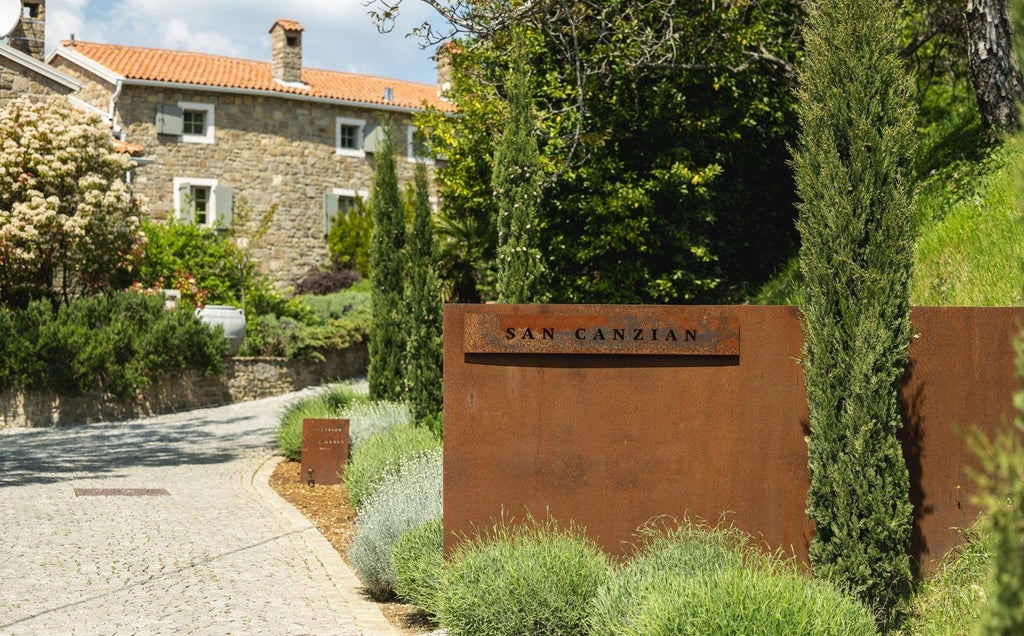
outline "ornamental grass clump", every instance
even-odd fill
[[[468,538],[453,551],[445,577],[444,595],[437,615],[450,636],[481,636],[518,634],[534,636],[551,635],[568,636],[588,633],[587,618],[593,598],[610,574],[609,558],[579,528],[559,526],[555,521],[539,522],[531,519],[519,524],[501,523],[485,533]]]
[[[443,587],[443,521],[440,517],[408,531],[393,548],[392,560],[395,574],[394,590],[398,597],[419,608],[432,618],[437,618]]]
[[[356,519],[357,529],[348,555],[361,581],[371,595],[379,599],[389,598],[394,592],[395,572],[392,560],[394,547],[407,532],[429,521],[440,518],[442,514],[442,452],[438,450],[409,459],[394,473],[385,478],[378,492],[368,499]]]
[[[342,414],[346,409],[362,402],[365,398],[349,387],[339,386],[292,402],[285,409],[281,417],[281,423],[278,430],[278,446],[284,456],[293,461],[301,461],[303,419],[345,418]]]
[[[389,429],[412,421],[412,416],[408,405],[403,402],[397,402],[382,400],[366,402],[355,403],[346,408],[340,416],[350,420],[350,448],[354,453],[362,443],[371,436]]]
[[[358,510],[362,509],[364,504],[378,489],[388,476],[396,472],[403,463],[414,457],[432,452],[441,448],[441,442],[430,429],[404,424],[370,436],[352,453],[344,475],[344,483],[349,502]]]
[[[617,568],[595,596],[589,619],[592,635],[616,636],[636,629],[637,616],[644,602],[667,586],[681,579],[705,575],[727,569],[741,569],[746,561],[756,562],[764,559],[748,535],[737,529],[720,525],[715,527],[685,521],[676,528],[670,528],[660,520],[640,528],[638,534],[638,547],[636,555],[621,568]]]
[[[875,619],[871,611],[854,598],[844,595],[826,581],[811,579],[791,566],[770,567],[726,568],[695,576],[685,574],[667,581],[644,600],[636,615],[634,626],[620,633],[640,636],[705,636],[711,634],[741,634],[749,636],[856,636],[876,634]]]

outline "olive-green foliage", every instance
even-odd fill
[[[344,216],[340,212],[333,222],[327,238],[327,244],[331,261],[339,268],[357,270],[365,279],[373,275],[370,260],[370,248],[373,231],[373,219],[371,211],[361,198],[357,198],[354,206]]]
[[[349,502],[358,510],[377,489],[380,483],[390,474],[396,471],[403,462],[412,457],[441,448],[441,441],[428,429],[408,424],[391,428],[371,436],[353,450],[344,477],[345,487]]]
[[[293,461],[299,461],[301,458],[303,418],[320,419],[335,418],[344,419],[343,411],[354,404],[363,402],[365,398],[357,393],[350,387],[341,385],[295,401],[289,404],[282,414],[277,436],[279,448],[284,456]]]
[[[578,529],[561,527],[555,521],[541,522],[531,521],[514,524],[500,523],[487,531],[467,538],[453,550],[445,576],[444,597],[438,609],[439,620],[451,636],[481,636],[514,635],[530,636],[555,635],[564,636],[588,633],[587,618],[592,600],[611,573],[608,557]]]
[[[419,608],[430,617],[436,618],[441,597],[443,593],[443,518],[437,518],[410,530],[396,543],[393,550],[392,559],[395,574],[394,583],[394,590],[398,597]]]
[[[343,349],[367,339],[371,326],[370,295],[360,287],[322,296],[302,296],[290,299],[282,309],[282,316],[274,313],[248,317],[247,335],[238,354],[244,356],[278,356],[292,358],[321,360],[326,351]]]
[[[891,612],[908,592],[911,574],[907,552],[912,526],[909,477],[897,433],[902,425],[897,397],[910,343],[909,296],[914,240],[910,183],[914,114],[908,101],[909,85],[899,57],[897,8],[891,0],[828,0],[810,5],[798,108],[802,128],[794,162],[800,202],[801,266],[804,277],[804,362],[810,416],[809,463],[811,478],[807,509],[817,528],[809,551],[815,574],[856,595],[872,607],[883,624],[892,618]]]
[[[350,421],[350,448],[351,454],[357,452],[364,442],[376,435],[386,431],[412,422],[412,417],[407,404],[403,402],[377,401],[356,402],[344,410],[342,416]]]
[[[980,622],[986,607],[985,583],[992,560],[993,544],[990,536],[978,526],[964,532],[964,543],[945,556],[938,570],[924,582],[911,598],[906,611],[906,618],[899,633],[909,636],[949,636],[970,634]]]
[[[360,579],[371,595],[380,598],[391,597],[396,575],[392,557],[395,546],[405,534],[427,522],[439,518],[442,513],[442,450],[436,450],[410,458],[403,462],[397,471],[387,476],[380,486],[379,491],[367,500],[356,520],[357,526],[349,556]]]
[[[706,636],[710,634],[756,636],[864,636],[877,634],[872,613],[855,599],[845,596],[825,581],[812,579],[796,570],[783,567],[769,568],[730,568],[726,567],[694,576],[686,574],[670,579],[651,593],[642,603],[637,613],[635,628],[622,632],[631,636]]]
[[[637,617],[645,601],[679,579],[709,574],[724,569],[740,569],[746,560],[758,561],[760,554],[747,535],[733,528],[722,526],[713,527],[688,521],[671,530],[658,524],[648,524],[639,531],[640,544],[637,554],[622,566],[615,569],[614,573],[599,590],[594,599],[589,618],[591,633],[595,635],[617,636],[637,629]]]
[[[408,283],[406,290],[407,319],[406,330],[408,336],[405,365],[407,398],[416,421],[440,413],[442,406],[443,351],[442,346],[442,303],[440,285],[437,273],[438,249],[431,221],[432,213],[429,198],[429,188],[425,163],[421,162],[416,165],[415,179],[414,218],[409,243]]]
[[[544,298],[543,282],[544,262],[538,248],[541,169],[531,97],[529,69],[526,63],[525,29],[521,26],[514,29],[513,42],[518,44],[513,47],[514,60],[506,80],[508,115],[495,146],[493,164],[492,185],[498,213],[497,278],[498,301],[505,303],[526,303],[541,302]]]
[[[393,122],[386,120],[382,122],[383,136],[375,156],[374,184],[371,203],[373,226],[370,254],[370,267],[373,273],[372,281],[373,333],[369,343],[369,363],[368,374],[370,397],[374,399],[398,400],[402,398],[405,389],[403,365],[405,361],[406,337],[403,331],[405,324],[404,318],[405,252],[405,212],[398,186]]]
[[[221,371],[227,346],[222,334],[203,325],[190,310],[164,311],[162,298],[125,292],[112,292],[102,296],[80,298],[60,307],[55,314],[49,300],[34,301],[22,310],[0,309],[0,386],[54,391],[61,395],[82,395],[95,390],[118,397],[127,397],[165,375],[193,369],[211,376]]]
[[[979,461],[980,469],[974,476],[981,492],[976,501],[987,515],[986,524],[991,535],[992,547],[992,565],[987,592],[989,602],[980,625],[980,634],[1006,636],[1024,634],[1024,389],[1015,395],[1014,402],[1017,416],[1013,424],[990,439],[975,430],[969,441]],[[1018,338],[1016,344],[1018,377],[1024,381],[1024,339]]]

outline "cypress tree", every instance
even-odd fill
[[[902,425],[897,392],[907,360],[910,337],[909,296],[913,257],[912,196],[909,182],[914,133],[908,79],[898,58],[900,46],[896,3],[892,0],[822,0],[810,5],[798,108],[801,130],[794,162],[799,198],[800,265],[805,278],[804,319],[804,360],[810,417],[809,462],[811,481],[806,510],[817,526],[809,552],[815,574],[837,583],[870,604],[882,624],[889,620],[894,604],[908,592],[911,576],[908,548],[912,526],[908,472],[897,435]]]
[[[370,263],[372,274],[371,296],[373,308],[373,327],[369,342],[369,367],[368,371],[369,393],[372,399],[400,400],[405,390],[403,364],[405,359],[406,339],[403,334],[404,310],[403,302],[405,267],[404,251],[405,241],[405,216],[398,183],[392,122],[387,119],[382,122],[383,136],[375,154],[374,182],[371,204],[374,224],[370,250]]]
[[[538,145],[534,135],[535,127],[532,110],[528,65],[520,52],[509,71],[507,84],[508,120],[495,146],[492,176],[492,187],[498,210],[497,283],[498,303],[529,303],[543,300],[542,282],[543,264],[537,244],[538,228],[538,205],[541,194]],[[515,37],[520,41],[525,36],[520,29]],[[523,51],[525,46],[517,46],[516,50]]]
[[[415,420],[421,421],[442,411],[442,307],[439,278],[436,271],[439,252],[432,225],[426,164],[421,162],[416,165],[412,232],[409,241],[409,266],[406,302],[409,312],[406,375],[409,401]]]

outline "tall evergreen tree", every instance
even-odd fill
[[[492,186],[498,209],[497,229],[498,233],[497,259],[498,263],[497,289],[499,303],[529,303],[543,300],[542,280],[543,262],[537,245],[539,200],[541,195],[539,153],[535,133],[536,125],[533,117],[528,67],[521,46],[509,72],[507,81],[508,119],[494,150]],[[524,29],[517,29],[517,37],[524,37]]]
[[[912,198],[909,179],[914,136],[914,112],[908,98],[910,86],[898,56],[900,29],[894,0],[823,0],[812,4],[805,35],[806,52],[798,98],[801,130],[794,161],[799,197],[800,265],[806,281],[804,307],[804,359],[810,419],[809,462],[811,481],[806,510],[817,526],[809,554],[816,574],[839,583],[871,605],[882,623],[909,588],[911,573],[907,550],[913,525],[908,472],[897,435],[901,425],[898,388],[906,365],[910,338],[909,297],[913,253]]]
[[[374,184],[371,203],[373,223],[370,257],[372,276],[371,295],[373,307],[373,327],[369,343],[369,363],[368,376],[370,398],[396,400],[403,398],[405,388],[403,369],[407,339],[403,333],[404,318],[405,234],[405,216],[398,183],[392,121],[386,120],[382,122],[383,136],[375,154]]]
[[[426,165],[421,162],[416,165],[413,224],[408,249],[409,264],[406,302],[409,312],[406,376],[410,406],[417,421],[440,412],[442,405],[442,305],[439,279],[436,271],[439,255],[439,249],[434,235]]]

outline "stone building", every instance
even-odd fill
[[[111,122],[116,137],[142,150],[132,177],[135,192],[145,196],[155,219],[175,218],[222,229],[239,223],[242,209],[252,210],[249,226],[237,228],[241,236],[252,230],[257,218],[272,206],[277,208],[271,227],[254,252],[262,267],[283,284],[293,283],[328,257],[325,237],[332,219],[369,194],[374,166],[373,159],[383,116],[392,118],[400,152],[399,179],[410,183],[420,148],[411,116],[427,107],[452,110],[433,85],[302,67],[302,25],[282,18],[270,28],[271,63],[197,53],[67,40],[47,57],[49,68],[79,85],[73,97]]]
[[[44,63],[44,44],[43,35],[45,4],[43,0],[22,0],[21,15],[8,33],[0,32],[4,38],[0,42],[0,106],[15,97],[26,96],[44,98],[54,95],[69,95],[81,87],[76,81]],[[11,24],[0,24],[0,29],[8,29]]]

